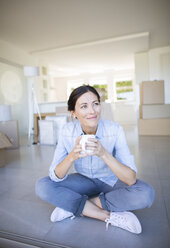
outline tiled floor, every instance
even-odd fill
[[[52,211],[54,207],[44,202],[37,198],[34,192],[35,183],[37,179],[48,174],[48,170],[53,154],[55,148],[51,146],[27,145],[23,145],[17,150],[7,150],[7,164],[4,168],[0,168],[0,247],[57,247],[88,248],[110,248],[114,247],[123,248],[170,248],[170,137],[157,136],[151,137],[138,137],[136,127],[125,127],[128,142],[131,152],[134,154],[138,170],[138,177],[152,184],[156,192],[155,202],[151,208],[137,211],[135,213],[140,220],[143,228],[142,234],[138,235],[133,234],[115,227],[110,227],[108,231],[105,230],[105,225],[103,222],[83,217],[65,221],[58,223],[51,223],[49,219]]]

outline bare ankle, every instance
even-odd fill
[[[108,211],[106,211],[107,218],[111,217],[110,216],[110,212]]]
[[[103,216],[102,220],[104,221],[108,218],[110,217],[110,212],[109,212],[105,210],[103,210]]]
[[[98,197],[94,197],[96,198],[91,198],[90,201],[97,206],[102,209],[102,204],[101,206],[100,198]]]

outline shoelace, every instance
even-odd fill
[[[68,217],[68,213],[66,212],[64,212],[63,219],[68,218],[72,219],[71,220],[75,218],[77,216],[73,215],[72,215]]]
[[[108,227],[110,223],[111,225],[110,219],[107,219],[105,220],[106,224],[106,230],[108,230]]]
[[[73,220],[76,216],[74,214],[73,217],[72,215],[70,219]]]
[[[125,221],[126,222],[124,217],[123,217],[119,215],[114,214],[116,215],[114,215],[114,220],[110,218],[105,220],[106,224],[106,230],[108,230],[109,223],[110,224],[112,224],[116,226],[120,226],[125,225]]]

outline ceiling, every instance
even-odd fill
[[[169,16],[170,0],[118,0],[28,0],[0,0],[0,39],[10,43],[37,58],[39,62],[50,65],[51,72],[58,76],[71,75],[75,75],[81,73],[88,73],[101,72],[107,70],[116,70],[134,68],[134,54],[140,52],[147,51],[152,48],[170,45],[170,20]]]
[[[105,71],[126,69],[130,69],[134,68],[134,52],[144,51],[148,49],[148,33],[145,33],[137,35],[133,35],[129,37],[121,37],[118,39],[114,39],[102,40],[94,42],[87,43],[83,43],[71,46],[63,47],[54,49],[50,49],[46,51],[32,53],[45,60],[47,56],[51,66],[51,73],[56,74],[61,76],[68,75],[75,75],[87,73],[101,73]]]

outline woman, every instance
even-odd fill
[[[42,178],[37,182],[36,189],[37,196],[56,207],[51,215],[51,222],[60,221],[67,218],[77,216],[86,216],[106,222],[106,228],[110,224],[124,229],[137,234],[142,232],[141,224],[135,215],[131,211],[151,206],[154,198],[154,191],[152,187],[143,181],[136,179],[136,168],[133,157],[128,148],[123,130],[121,126],[114,122],[100,119],[101,112],[100,97],[97,91],[92,87],[87,85],[78,87],[72,92],[68,101],[68,109],[75,120],[65,125],[60,135],[52,163],[49,170],[49,177]],[[82,153],[82,145],[80,144],[81,136],[87,134],[92,134],[96,137],[89,139],[86,148],[91,153]],[[67,173],[74,162],[76,173],[71,174]]]

